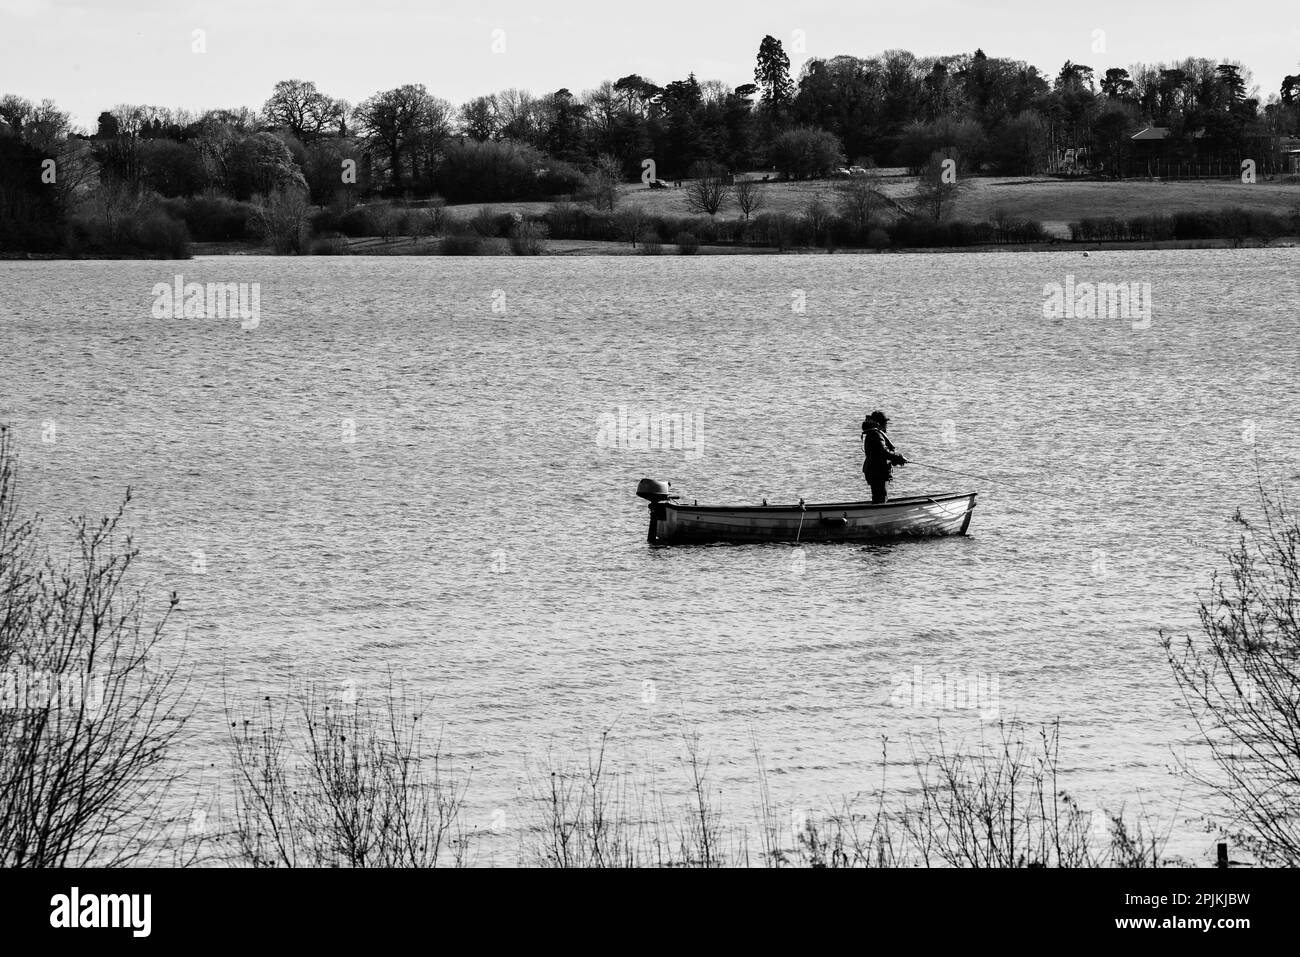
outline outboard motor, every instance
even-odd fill
[[[637,496],[647,500],[649,504],[650,521],[647,537],[647,542],[654,543],[657,538],[655,531],[656,521],[665,519],[667,510],[665,504],[680,497],[670,492],[670,484],[647,478],[643,478],[638,484],[636,491]]]
[[[670,484],[651,479],[643,478],[638,484],[636,491],[637,496],[654,503],[677,499],[680,497],[670,492]]]

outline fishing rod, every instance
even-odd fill
[[[1005,480],[938,466],[908,458],[905,464],[912,465],[919,465],[940,471],[975,479],[981,481],[1001,484],[1024,491],[1046,496],[1051,494],[1038,489],[1020,485]]]
[[[1001,484],[1016,489],[1038,495],[1057,497],[1050,493],[1027,486],[1020,485],[1016,483],[990,477],[939,466],[909,458],[905,458],[908,465],[918,465],[944,472],[995,484]]]

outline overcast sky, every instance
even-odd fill
[[[725,5],[697,0],[657,0],[643,3],[582,0],[366,0],[216,0],[198,3],[181,0],[0,0],[0,92],[53,100],[90,128],[100,111],[119,103],[144,103],[193,109],[244,105],[259,108],[279,79],[312,79],[324,92],[356,103],[376,91],[407,83],[423,83],[435,94],[458,104],[473,96],[516,85],[541,94],[566,86],[576,93],[635,71],[662,85],[694,71],[699,79],[720,79],[732,86],[751,81],[757,45],[767,32],[784,41],[794,72],[811,56],[872,55],[890,48],[906,48],[919,56],[974,51],[1026,60],[1052,75],[1067,58],[1097,69],[1192,56],[1240,60],[1252,71],[1262,99],[1277,91],[1283,75],[1300,72],[1300,18],[1295,0],[1261,0],[1246,6],[1215,0],[1150,3],[1127,0],[1051,3],[1040,0],[904,0],[900,2],[750,0]],[[205,30],[206,53],[192,52],[194,30]]]

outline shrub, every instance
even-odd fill
[[[1041,241],[1047,237],[1040,223],[1020,217],[1016,217],[1002,210],[997,210],[993,216],[992,223],[996,241],[1003,243],[1024,243]]]
[[[1049,238],[1041,223],[1037,221],[1023,218],[1008,218],[993,224],[997,241],[1010,244],[1017,244],[1041,242],[1045,241]]]
[[[1110,218],[1086,218],[1070,225],[1071,241],[1131,240],[1154,241],[1175,239],[1185,241],[1220,239],[1240,240],[1249,237],[1267,240],[1278,236],[1296,232],[1300,222],[1293,222],[1291,217],[1269,212],[1232,208],[1215,211],[1209,210],[1180,211],[1169,215],[1150,215],[1121,220]]]
[[[233,842],[240,861],[254,867],[435,867],[442,863],[463,864],[466,837],[462,814],[466,786],[449,777],[438,740],[425,731],[424,704],[406,700],[391,690],[380,702],[359,701],[341,706],[317,688],[294,691],[289,700],[277,707],[270,701],[241,722],[228,710],[230,748],[235,769]]]
[[[351,139],[331,137],[322,138],[305,146],[299,162],[314,203],[321,204],[328,203],[346,193],[365,192],[370,188],[370,167],[364,160],[362,149],[359,143]],[[340,172],[344,160],[351,160],[356,164],[357,184],[344,185],[341,181]]]
[[[545,223],[523,221],[512,227],[510,231],[509,243],[512,253],[516,255],[539,255],[545,252],[545,243],[548,236],[548,230]]]
[[[285,188],[306,187],[306,182],[287,145],[272,133],[260,132],[229,141],[222,145],[224,178],[221,184],[234,198],[246,200],[257,194],[268,194]]]
[[[1245,235],[1251,235],[1267,240],[1287,234],[1290,227],[1289,217],[1264,211],[1247,211],[1246,216],[1246,230]]]
[[[881,250],[889,247],[891,243],[889,235],[885,230],[879,227],[875,227],[870,230],[867,237],[867,243],[870,248]]]
[[[1171,218],[1167,216],[1152,215],[1143,218],[1143,227],[1146,231],[1149,239],[1158,240],[1165,240],[1174,238],[1174,225]]]
[[[306,248],[311,214],[308,193],[305,187],[287,187],[260,198],[257,207],[257,219],[263,235],[278,254],[300,254]]]
[[[760,244],[775,247],[783,250],[796,243],[796,235],[799,231],[797,221],[788,214],[776,212],[761,213],[752,220],[749,235]]]
[[[786,177],[792,179],[803,179],[824,174],[844,161],[840,140],[833,134],[815,127],[799,126],[782,133],[772,142],[770,153],[772,164]]]
[[[1219,231],[1217,218],[1213,212],[1205,211],[1181,211],[1173,214],[1174,230],[1177,239],[1199,239],[1215,237]]]
[[[1240,508],[1234,517],[1242,532],[1237,545],[1225,555],[1226,573],[1214,575],[1208,595],[1200,600],[1198,640],[1162,633],[1163,647],[1185,704],[1198,727],[1219,774],[1189,768],[1192,778],[1212,791],[1231,812],[1237,839],[1264,865],[1296,867],[1300,862],[1300,820],[1295,813],[1300,777],[1300,728],[1295,720],[1300,681],[1295,664],[1300,655],[1300,626],[1295,611],[1300,595],[1300,520],[1283,497],[1261,489],[1257,517],[1246,517]]]
[[[506,202],[545,198],[549,196],[580,191],[585,180],[581,173],[569,164],[558,161],[528,146],[508,141],[466,141],[453,142],[447,148],[435,178],[439,193],[452,203]]]
[[[946,117],[928,123],[914,121],[903,128],[900,134],[896,157],[913,176],[922,173],[936,152],[943,158],[952,158],[957,161],[959,170],[963,173],[980,168],[989,150],[986,134],[978,121],[971,119],[957,119]]]
[[[58,191],[42,181],[42,163],[47,153],[24,142],[17,136],[0,135],[0,250],[21,250],[35,252],[52,252],[58,248],[66,221],[67,205]]]
[[[619,160],[611,154],[605,153],[598,157],[594,169],[585,178],[581,195],[598,210],[614,211],[619,199],[619,186],[623,179],[623,174]]]
[[[952,247],[991,243],[997,239],[997,229],[993,223],[962,220],[938,221],[915,217],[907,217],[896,222],[889,233],[893,246],[912,247]]]
[[[446,201],[441,197],[432,197],[428,202],[424,212],[427,219],[428,233],[432,235],[440,235],[447,229],[449,221],[449,215],[446,208]]]
[[[87,254],[113,257],[150,258],[189,258],[189,234],[183,222],[170,215],[164,205],[148,195],[123,186],[102,186],[90,198],[79,213],[71,219],[67,235],[68,250],[74,254]]]
[[[410,219],[406,211],[398,207],[387,207],[380,210],[378,217],[380,228],[380,234],[385,241],[391,241],[398,236],[406,234]]]
[[[310,255],[324,256],[331,255],[347,255],[349,248],[347,240],[340,236],[335,234],[331,235],[320,236],[312,240],[308,251]]]
[[[700,244],[699,240],[696,236],[689,232],[681,232],[676,235],[674,242],[678,246],[678,250],[681,255],[693,255],[698,253]]]
[[[587,179],[580,170],[571,164],[550,159],[537,177],[538,188],[543,196],[559,196],[576,194],[584,188]]]
[[[456,256],[476,256],[485,254],[483,237],[474,232],[450,234],[443,239],[440,250],[443,255]]]
[[[155,254],[158,258],[175,259],[189,258],[189,234],[183,222],[170,216],[160,208],[147,213],[137,226],[135,232],[135,244],[143,251]]]
[[[148,614],[145,588],[135,585],[139,555],[122,523],[131,493],[113,515],[95,521],[84,516],[72,521],[70,548],[50,546],[38,518],[19,510],[15,446],[7,428],[0,426],[0,589],[6,612],[0,616],[0,665],[6,701],[0,712],[0,867],[56,868],[160,863],[147,857],[158,850],[159,837],[177,821],[166,809],[175,802],[175,753],[183,744],[189,710],[182,702],[185,680],[163,654],[163,633],[179,600],[173,592],[170,603],[157,619]],[[21,688],[24,700],[16,704],[13,693]]]
[[[205,196],[185,199],[168,199],[161,204],[168,214],[183,221],[193,239],[202,242],[223,242],[244,241],[252,238],[251,223],[255,216],[255,208],[250,204],[218,196]]]
[[[618,238],[618,232],[614,216],[611,212],[596,210],[589,206],[568,204],[560,204],[551,208],[541,217],[548,227],[551,239],[609,240]]]
[[[335,207],[327,207],[313,214],[310,221],[312,232],[317,235],[340,232],[340,222],[342,215],[342,211]]]
[[[724,235],[729,223],[725,220],[720,220],[704,214],[680,221],[678,231],[683,231],[697,237],[699,241],[706,243],[715,243]]]
[[[396,205],[371,206],[371,217],[375,234],[383,238],[385,242],[391,242],[400,236],[413,236],[421,233],[423,220],[419,211]]]
[[[518,214],[506,213],[494,213],[490,207],[482,207],[470,220],[470,227],[479,235],[485,238],[506,237],[519,220]]]
[[[138,151],[141,180],[151,189],[166,197],[189,196],[202,190],[208,183],[201,155],[193,146],[168,139],[140,140]]]
[[[359,206],[351,209],[339,216],[337,222],[337,230],[349,238],[359,238],[373,236],[378,234],[378,225],[374,214],[370,207]]]
[[[580,224],[582,213],[580,207],[567,203],[562,203],[554,206],[543,214],[542,219],[547,224],[551,236],[555,238],[579,238]]]

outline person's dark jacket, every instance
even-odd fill
[[[862,438],[864,455],[863,472],[868,479],[890,481],[892,477],[892,465],[904,465],[907,459],[896,453],[894,447],[887,436],[873,420],[868,420],[863,426]]]

